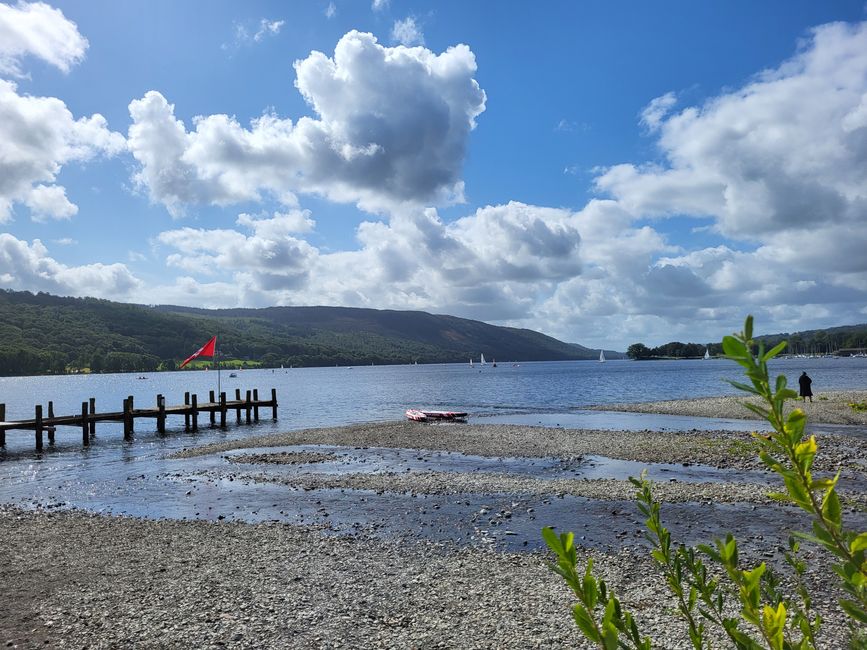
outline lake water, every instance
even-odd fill
[[[256,388],[266,399],[273,387],[278,391],[278,430],[400,419],[407,408],[418,407],[467,411],[475,418],[540,414],[568,414],[592,405],[699,397],[737,393],[724,379],[744,380],[739,366],[727,360],[698,360],[635,362],[623,360],[600,363],[593,361],[500,363],[497,368],[450,364],[318,368],[239,371],[234,379],[225,371],[221,371],[221,387],[231,399],[237,387],[243,391]],[[165,394],[168,405],[182,403],[185,390],[198,394],[200,402],[205,401],[209,390],[217,389],[217,373],[213,371],[151,373],[141,380],[134,374],[114,374],[0,378],[0,402],[6,403],[7,419],[32,418],[35,404],[53,400],[56,415],[80,413],[81,402],[95,396],[98,411],[121,411],[124,397],[134,395],[136,407],[154,406],[156,394]],[[801,370],[812,376],[814,393],[835,389],[867,388],[867,358],[835,359],[781,359],[772,366],[773,374],[785,374],[795,387]],[[102,431],[118,425],[98,424]]]
[[[198,433],[184,433],[182,418],[169,418],[167,436],[155,434],[155,420],[136,420],[135,440],[123,442],[120,423],[97,423],[97,436],[90,448],[81,448],[79,428],[59,428],[55,445],[35,453],[32,432],[8,431],[6,450],[0,450],[0,502],[27,507],[78,507],[92,511],[139,516],[206,519],[276,520],[291,523],[325,523],[338,535],[362,531],[389,537],[410,533],[433,539],[496,544],[504,548],[539,548],[541,524],[580,525],[575,516],[609,518],[612,509],[623,513],[623,529],[634,529],[631,503],[593,502],[577,498],[554,499],[480,495],[449,497],[334,490],[293,490],[280,486],[233,480],[212,473],[225,470],[228,461],[219,455],[187,460],[170,460],[165,457],[175,450],[204,443],[301,428],[401,419],[408,406],[468,411],[472,422],[497,422],[608,429],[755,429],[758,423],[588,411],[587,406],[737,393],[724,379],[742,379],[739,367],[725,360],[500,363],[497,368],[458,364],[239,371],[234,379],[221,372],[222,389],[229,394],[255,388],[265,397],[276,387],[279,405],[277,422],[266,408],[258,424],[236,426],[231,413],[227,430],[210,429],[202,416]],[[215,371],[149,373],[143,380],[134,374],[0,378],[0,402],[6,403],[7,419],[32,418],[34,404],[53,400],[56,415],[80,413],[81,402],[95,396],[98,411],[121,410],[122,399],[133,394],[137,408],[152,405],[158,392],[166,396],[168,405],[182,403],[184,391],[194,392],[205,402],[209,390],[217,390]],[[491,471],[545,477],[618,478],[641,471],[639,467],[602,458],[586,458],[572,466],[520,459],[484,459],[440,452],[413,453],[390,450],[335,450],[350,455],[353,461],[304,471]],[[773,372],[785,374],[793,385],[804,369],[813,379],[814,391],[867,388],[867,359],[794,359],[775,361]],[[649,468],[658,480],[705,481],[722,480],[712,468],[658,466]],[[708,507],[716,510],[720,523],[737,521],[737,511],[725,505],[678,504],[683,520],[705,521]],[[614,546],[623,540],[612,527],[611,534],[588,542]],[[797,513],[783,513],[787,526],[798,523]],[[504,512],[515,513],[499,522],[494,514]],[[782,520],[772,519],[765,528],[781,525]]]

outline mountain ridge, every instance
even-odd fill
[[[114,302],[102,299],[63,297],[48,294],[0,290],[0,374],[62,373],[86,368],[95,371],[126,371],[170,369],[216,333],[221,357],[269,366],[310,366],[452,362],[465,362],[484,353],[489,360],[516,361],[597,359],[599,350],[565,342],[532,330],[492,325],[479,321],[425,312],[320,306],[210,309],[169,305],[146,305]],[[606,350],[606,356],[617,357],[620,353]]]

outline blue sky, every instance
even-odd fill
[[[547,4],[511,2],[107,2],[0,3],[0,287],[152,304],[165,303],[210,307],[320,304],[431,311],[533,329],[588,346],[624,349],[632,342],[717,341],[752,313],[764,333],[867,322],[867,13],[863,2],[556,2]]]

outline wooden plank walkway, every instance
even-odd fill
[[[82,444],[87,446],[94,435],[96,422],[123,422],[125,439],[131,439],[134,432],[134,421],[140,418],[156,419],[158,433],[165,433],[167,416],[184,416],[184,431],[197,431],[199,413],[208,413],[210,425],[226,428],[227,412],[234,410],[237,424],[242,424],[242,411],[247,424],[259,421],[260,408],[272,408],[272,419],[277,420],[277,402],[276,389],[272,388],[270,399],[260,399],[257,389],[247,391],[242,399],[240,388],[235,390],[235,399],[229,401],[223,391],[216,400],[214,391],[210,391],[207,402],[199,403],[197,394],[185,393],[183,404],[167,406],[163,395],[157,395],[155,407],[135,408],[133,395],[123,400],[123,409],[119,411],[96,413],[95,398],[82,402],[80,414],[55,416],[52,401],[48,402],[47,413],[43,413],[43,405],[35,405],[34,419],[5,421],[6,404],[0,404],[0,446],[5,446],[7,430],[34,430],[36,450],[43,449],[43,433],[47,433],[50,444],[54,442],[57,426],[81,427]]]

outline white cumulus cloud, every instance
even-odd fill
[[[405,46],[424,45],[424,36],[420,28],[413,17],[408,17],[402,20],[398,20],[394,23],[391,34],[392,40]]]
[[[318,117],[302,117],[296,122],[267,113],[244,128],[233,116],[217,115],[197,117],[190,131],[174,114],[174,107],[159,92],[151,91],[129,105],[133,123],[129,130],[129,147],[140,166],[133,179],[156,202],[164,203],[173,214],[181,213],[185,204],[208,203],[220,205],[297,192],[318,194],[339,202],[355,202],[366,210],[379,211],[406,204],[445,203],[461,200],[464,191],[460,176],[468,136],[485,105],[485,95],[473,77],[476,67],[474,54],[464,45],[455,46],[438,55],[424,48],[384,47],[371,35],[352,31],[340,39],[332,57],[315,51],[295,64],[296,86]]]
[[[128,299],[142,284],[122,263],[108,264],[97,263],[78,266],[65,265],[50,257],[48,250],[40,240],[36,239],[31,243],[19,239],[8,233],[0,233],[0,282],[4,286],[17,290],[44,291],[62,295],[87,296],[121,299]]]
[[[75,23],[67,19],[61,11],[41,2],[29,3],[20,1],[15,5],[0,3],[0,74],[22,77],[21,59],[28,56],[36,57],[66,72],[83,59],[89,43],[79,32]]]
[[[112,156],[124,150],[126,144],[122,135],[110,131],[104,118],[98,114],[76,119],[61,100],[56,98],[19,95],[15,83],[0,79],[0,223],[10,220],[14,203],[21,203],[29,208],[34,219],[69,218],[77,212],[77,207],[69,201],[64,188],[54,183],[63,166],[71,162],[87,161],[99,155]]]
[[[714,217],[719,231],[733,238],[759,239],[779,230],[815,229],[831,224],[849,223],[852,228],[862,228],[867,197],[867,112],[864,108],[867,89],[867,23],[851,24],[834,23],[815,28],[799,53],[778,67],[761,73],[743,87],[673,114],[666,114],[673,101],[673,94],[653,101],[642,115],[645,123],[659,133],[659,146],[667,161],[664,166],[617,165],[596,179],[597,188],[613,196],[637,215],[658,216],[690,214]]]

